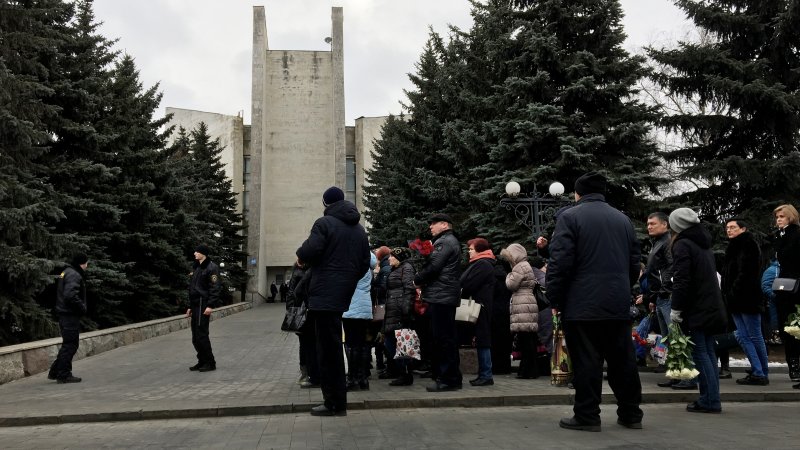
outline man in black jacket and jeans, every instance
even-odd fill
[[[617,399],[618,424],[628,428],[642,428],[641,387],[631,337],[631,319],[629,313],[631,290],[639,275],[640,255],[639,244],[630,219],[606,203],[604,195],[606,183],[605,177],[595,172],[590,172],[578,178],[575,184],[576,205],[563,212],[556,223],[555,231],[550,246],[550,256],[546,278],[547,294],[552,306],[553,314],[562,313],[566,343],[572,357],[573,383],[575,388],[574,417],[560,420],[561,428],[589,431],[600,431],[600,405],[603,377],[603,359],[608,363],[608,381]]]
[[[348,310],[352,296],[359,280],[368,271],[371,257],[367,235],[360,223],[360,214],[353,203],[345,200],[343,191],[337,187],[331,187],[323,193],[324,216],[315,221],[308,238],[296,252],[297,264],[307,264],[311,273],[308,302],[308,319],[314,323],[316,334],[317,355],[320,373],[320,383],[325,403],[311,409],[311,414],[317,416],[347,416],[347,394],[342,343],[342,314]]]
[[[220,305],[221,280],[219,278],[219,266],[209,259],[210,249],[205,244],[197,245],[194,254],[195,258],[194,269],[190,283],[189,292],[189,307],[186,314],[191,320],[192,342],[197,353],[198,364],[190,367],[191,371],[206,372],[216,370],[216,363],[210,342],[209,332],[210,316],[214,308]]]
[[[460,369],[460,360],[456,334],[455,312],[460,303],[460,270],[461,250],[460,245],[452,231],[452,221],[447,214],[434,214],[429,220],[429,227],[433,237],[433,250],[427,263],[415,277],[414,284],[421,287],[421,298],[428,303],[428,314],[430,318],[433,344],[435,348],[432,371],[436,382],[425,389],[430,392],[436,392],[457,390],[462,388],[462,375]]]
[[[88,266],[88,257],[82,253],[75,254],[70,263],[62,272],[57,282],[57,296],[55,309],[59,317],[59,326],[62,338],[62,345],[55,360],[51,365],[48,376],[49,379],[56,379],[59,384],[81,382],[82,378],[72,375],[72,360],[79,347],[79,340],[80,318],[87,312],[86,291],[84,273]]]

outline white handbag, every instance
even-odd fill
[[[461,299],[461,304],[456,310],[455,320],[458,321],[473,323],[473,324],[477,322],[480,312],[482,305],[478,303],[471,299]]]

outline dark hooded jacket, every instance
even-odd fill
[[[701,224],[696,224],[679,233],[674,239],[672,244],[673,266],[673,284],[671,308],[681,312],[683,331],[698,330],[709,336],[726,332],[727,316],[718,281],[714,258],[711,248],[711,235]]]
[[[461,250],[459,242],[450,230],[446,230],[433,239],[434,248],[427,263],[415,277],[415,284],[422,287],[422,300],[431,303],[454,306],[460,306],[460,268]]]
[[[760,249],[752,233],[745,231],[729,241],[725,254],[724,265],[721,272],[722,278],[721,282],[723,296],[730,313],[741,314],[757,314],[764,311],[760,283],[761,279],[760,260]]]
[[[194,262],[194,271],[190,282],[189,291],[189,297],[190,309],[199,308],[201,312],[207,307],[215,308],[221,305],[220,295],[221,287],[221,281],[219,278],[219,267],[207,257],[202,263]]]
[[[594,193],[583,196],[575,205],[563,211],[557,220],[554,236],[549,245],[550,255],[546,276],[547,295],[553,308],[560,309],[565,320],[630,320],[631,288],[638,278],[640,269],[640,248],[630,219],[616,209],[607,204],[603,195]]]
[[[364,228],[359,224],[360,214],[352,202],[342,200],[325,207],[324,216],[316,220],[307,239],[296,252],[297,257],[311,269],[308,306],[310,310],[343,312],[348,310],[350,302],[358,282],[369,269],[370,261],[370,253],[368,239]]]
[[[672,287],[672,257],[670,249],[670,233],[668,231],[663,234],[652,239],[652,247],[648,255],[645,271],[641,277],[646,279],[647,292],[643,292],[644,298],[650,303],[655,303],[659,299],[669,299]]]
[[[86,313],[87,308],[86,297],[86,290],[84,278],[84,273],[80,266],[76,267],[69,265],[61,272],[57,285],[56,304],[55,309],[58,314],[80,316]]]

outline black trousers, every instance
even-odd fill
[[[346,380],[342,341],[342,313],[331,311],[308,311],[309,316],[313,316],[316,332],[317,361],[320,374],[320,383],[325,406],[331,410],[347,410],[347,399]]]
[[[538,369],[536,360],[538,343],[538,334],[535,332],[517,332],[517,347],[520,352],[520,362],[518,372],[518,377],[533,378],[538,377]]]
[[[434,351],[433,363],[438,368],[435,372],[438,381],[448,385],[461,386],[463,381],[460,369],[460,359],[457,340],[455,314],[456,306],[430,303],[428,307],[431,324],[431,336],[433,341]]]
[[[62,338],[62,344],[56,358],[50,368],[49,374],[59,379],[63,379],[72,376],[72,360],[79,347],[79,340],[80,318],[72,315],[59,315],[59,326]]]
[[[313,315],[308,314],[304,325],[299,335],[299,349],[300,365],[306,367],[308,377],[308,381],[315,384],[319,384],[319,372],[316,345],[316,332]]]
[[[191,319],[192,343],[197,353],[198,362],[202,365],[209,365],[216,366],[216,364],[211,345],[209,335],[210,316],[202,315],[202,310],[193,307]]]
[[[571,357],[575,395],[574,412],[576,420],[585,424],[599,424],[603,376],[603,361],[607,361],[608,371],[608,382],[617,399],[617,414],[619,419],[629,423],[642,421],[643,413],[639,406],[641,402],[641,383],[639,378],[631,336],[631,322],[627,320],[601,320],[596,321],[564,321],[564,331],[567,347]]]

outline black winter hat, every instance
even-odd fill
[[[71,260],[71,266],[76,267],[77,267],[88,262],[88,257],[85,253],[79,252],[75,254],[74,254]]]
[[[195,248],[195,252],[201,253],[202,254],[207,257],[209,256],[211,252],[209,247],[205,244],[200,244]]]
[[[582,196],[593,193],[605,193],[606,189],[606,177],[595,171],[591,171],[579,177],[575,182],[574,188],[576,193]]]
[[[323,195],[323,205],[327,207],[328,206],[334,203],[344,200],[345,196],[343,191],[338,187],[332,186],[325,191]]]
[[[398,261],[402,262],[408,259],[412,256],[412,252],[409,248],[403,247],[396,247],[391,250],[391,255],[395,257]]]
[[[437,214],[433,214],[428,220],[428,223],[431,224],[438,222],[446,222],[452,224],[452,220],[449,215],[442,213],[435,213]]]

